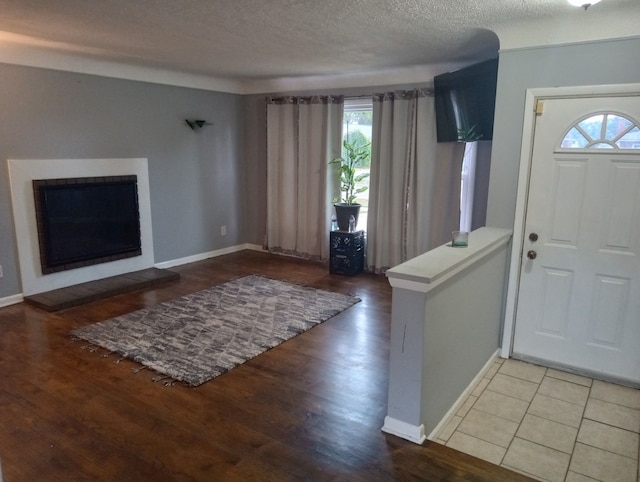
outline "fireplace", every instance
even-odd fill
[[[87,282],[147,269],[155,265],[148,164],[147,158],[101,158],[97,159],[11,159],[7,161],[10,181],[14,223],[18,249],[19,267],[23,296],[32,295]],[[136,185],[139,219],[139,241],[141,254],[105,262],[88,265],[84,259],[77,268],[54,271],[48,274],[43,274],[42,269],[37,217],[35,204],[34,181],[87,178],[91,181],[114,176],[120,180],[137,179]]]
[[[127,176],[113,176],[32,180],[33,186],[41,269],[43,274],[47,274],[141,255],[140,219],[138,201],[137,178],[134,174]]]

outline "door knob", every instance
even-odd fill
[[[527,253],[527,257],[532,260],[536,259],[537,255],[537,252],[533,250],[529,250]]]
[[[529,240],[532,242],[536,242],[538,239],[538,234],[534,232],[531,232],[529,236]]]

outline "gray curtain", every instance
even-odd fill
[[[338,177],[332,174],[336,167],[328,164],[330,160],[340,156],[342,123],[344,100],[342,96],[289,97],[267,98],[267,229],[266,244],[269,251],[318,260],[329,258],[329,236],[330,220],[333,208],[331,200],[339,194]]]
[[[380,273],[446,242],[451,239],[451,231],[458,229],[460,210],[460,181],[464,145],[460,143],[437,143],[436,136],[434,99],[426,89],[375,94],[373,98],[373,120],[372,151],[367,233],[367,264],[369,270]]]

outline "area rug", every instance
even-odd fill
[[[257,276],[248,276],[164,303],[74,330],[73,336],[140,363],[173,380],[181,381],[191,386],[197,386],[264,352],[334,316],[358,302],[359,298],[311,288]]]

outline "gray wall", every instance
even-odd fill
[[[427,434],[431,433],[482,368],[491,358],[499,347],[502,313],[502,300],[505,288],[505,274],[508,263],[510,245],[508,241],[495,252],[483,258],[453,279],[427,294],[424,342],[422,405],[421,419],[425,426]]]
[[[263,244],[266,220],[266,152],[264,95],[243,96],[10,65],[0,65],[0,184],[0,263],[5,273],[0,281],[0,298],[19,293],[20,289],[6,162],[8,158],[72,158],[147,157],[149,161],[155,262],[168,261],[244,243]],[[494,138],[491,161],[487,226],[513,227],[525,94],[527,88],[538,87],[640,82],[640,63],[636,61],[640,38],[503,52],[500,57]],[[354,96],[417,86],[413,84],[319,91],[313,93]],[[199,132],[193,132],[183,123],[186,117],[207,119],[215,124]],[[228,237],[220,237],[221,224],[228,226]]]
[[[523,124],[525,92],[529,88],[634,83],[640,82],[640,38],[624,39],[571,45],[507,51],[500,54],[496,107],[487,217],[487,226],[513,228]]]
[[[155,258],[156,262],[169,261],[243,243],[247,237],[244,228],[245,212],[244,112],[242,96],[42,69],[0,64],[0,245],[0,261],[5,275],[0,280],[0,298],[21,293],[6,159],[67,158],[115,158],[148,157]],[[184,118],[202,118],[215,124],[195,133],[186,124]],[[220,237],[221,224],[227,225],[228,236]]]

